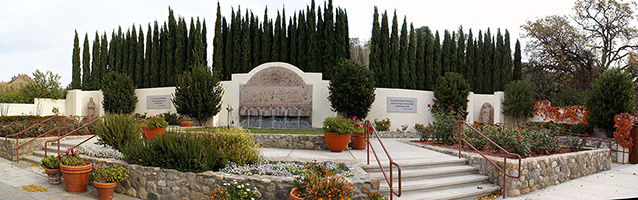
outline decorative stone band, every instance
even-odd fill
[[[599,172],[611,169],[611,158],[608,149],[595,149],[576,152],[537,157],[531,157],[523,159],[521,163],[521,175],[519,179],[509,178],[506,179],[507,188],[506,195],[511,196],[517,196],[548,187],[559,184],[563,182]],[[480,174],[489,176],[488,181],[503,186],[502,173],[478,153],[461,152],[462,157],[468,159],[468,163],[472,166],[478,168]],[[456,150],[404,141],[411,144],[448,154],[458,156],[458,149]],[[518,172],[518,160],[508,159],[507,166],[507,173],[514,175]],[[487,156],[491,161],[500,166],[504,166],[502,157]]]
[[[118,160],[86,157],[82,156],[85,160],[102,165],[108,165],[119,164],[129,170],[129,179],[118,182],[115,192],[142,199],[193,199],[202,200],[209,199],[213,191],[219,187],[224,188],[224,183],[232,183],[235,181],[239,184],[249,183],[251,187],[256,187],[263,197],[260,199],[271,200],[288,199],[288,195],[293,187],[294,177],[284,177],[260,175],[243,176],[239,175],[208,171],[199,173],[186,172],[182,172],[175,170],[129,164],[123,161]],[[354,199],[367,199],[368,192],[378,191],[379,185],[379,181],[370,178],[359,163],[349,161],[344,163],[349,169],[354,172],[354,176],[347,177],[347,180],[351,182],[356,189],[354,191]],[[275,161],[294,161],[289,159],[283,159]],[[305,160],[295,162],[302,162],[307,160]]]

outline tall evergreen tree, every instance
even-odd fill
[[[88,34],[85,34],[85,36],[83,48],[82,69],[82,90],[91,90],[92,86],[91,85],[91,76],[90,63],[91,65],[90,58],[90,49],[88,37]]]
[[[440,73],[441,76],[447,72],[456,72],[451,69],[453,68],[452,63],[452,59],[453,57],[452,52],[452,48],[454,48],[451,41],[452,41],[452,37],[449,31],[445,29],[444,34],[444,38],[442,43],[441,62],[441,67],[442,69]]]
[[[399,41],[399,74],[398,78],[399,84],[399,88],[405,88],[405,89],[409,88],[408,85],[409,77],[408,79],[409,73],[409,66],[408,39],[407,20],[405,16],[402,24],[401,33]]]
[[[433,42],[433,68],[432,66],[434,74],[432,77],[432,81],[433,85],[431,87],[432,91],[436,86],[436,82],[435,81],[441,76],[443,71],[441,62],[442,56],[441,45],[440,40],[440,36],[438,31],[436,31]]]
[[[224,80],[231,80],[233,58],[232,45],[237,45],[232,43],[232,25],[228,25],[226,19],[222,19],[222,34],[224,37],[224,67],[223,71],[224,76]]]
[[[167,29],[166,31],[167,26],[165,22],[164,24],[160,29],[159,34],[160,32],[159,39],[159,53],[160,57],[159,62],[159,81],[158,86],[163,87],[167,86],[167,77],[169,76],[168,72],[167,59],[166,61],[167,55]]]
[[[98,86],[97,84],[97,89],[100,89],[102,84],[102,77],[106,75],[107,71],[108,61],[108,41],[106,32],[105,31],[101,38],[100,57],[100,67],[99,72],[100,72],[97,79],[99,79]]]
[[[177,21],[173,13],[173,10],[169,8],[168,24],[167,45],[166,44],[167,52],[167,64],[169,77],[168,78],[168,86],[174,86],[176,81],[176,77],[178,73],[175,55],[176,55],[177,44],[177,40],[178,28]],[[218,14],[219,16],[219,11]]]
[[[71,83],[72,89],[81,89],[81,84],[82,86],[81,79],[80,55],[79,40],[78,35],[76,29],[73,47],[72,64],[72,81]]]
[[[136,27],[133,25],[129,40],[130,40],[129,49],[129,53],[128,57],[129,61],[128,60],[129,69],[128,73],[130,78],[133,80],[133,83],[135,83],[134,80],[136,79],[136,75],[137,48],[138,44]]]
[[[328,69],[328,75],[327,79],[331,79],[334,72],[334,68],[337,61],[336,59],[335,48],[336,43],[335,40],[335,28],[334,21],[332,0],[329,0],[327,5],[324,6],[325,9],[323,18],[324,22],[323,27],[323,34],[322,32],[323,37],[322,42],[324,59],[323,60],[323,66]],[[377,15],[377,26],[378,24],[378,13]]]
[[[251,66],[250,61],[251,56],[250,45],[250,33],[248,17],[248,10],[246,10],[246,15],[247,13],[246,19],[242,20],[242,36],[241,43],[240,43],[242,51],[241,52],[241,68],[243,73],[247,73],[251,70],[253,66]]]
[[[130,30],[127,30],[125,34],[123,36],[120,44],[121,44],[120,49],[122,60],[121,73],[126,75],[130,77],[129,70],[129,59],[130,35]]]
[[[409,46],[408,51],[409,57],[408,61],[409,63],[407,87],[409,89],[417,89],[417,71],[416,62],[417,56],[416,52],[417,44],[417,37],[413,24],[410,24]]]
[[[297,37],[298,39],[297,32],[298,34],[297,29],[298,29],[297,24],[297,18],[296,13],[294,13],[293,18],[290,20],[288,30],[289,43],[290,53],[290,63],[294,65],[298,66],[298,62],[297,60],[298,56],[297,51],[298,51],[297,44],[298,44]]]
[[[434,68],[435,64],[435,43],[434,39],[435,39],[431,31],[428,27],[425,27],[425,89],[433,92],[435,84],[435,80],[437,73]]]
[[[290,62],[289,49],[289,44],[288,46],[289,40],[287,34],[286,36],[287,30],[285,9],[285,8],[285,6],[282,10],[281,32],[280,37],[281,37],[280,42],[280,57],[282,62],[286,62],[288,63]]]
[[[307,25],[307,31],[306,33],[308,37],[307,53],[306,56],[308,60],[307,64],[310,72],[320,72],[319,59],[317,59],[318,54],[319,55],[317,38],[316,27],[316,17],[317,15],[315,9],[316,5],[314,0],[311,0],[311,4],[310,7],[307,7],[307,17],[306,21]]]
[[[218,1],[217,6],[217,11],[215,25],[214,29],[213,48],[213,52],[212,61],[213,75],[219,80],[224,80],[223,70],[224,66],[223,60],[224,56],[224,39],[222,33],[222,21],[220,5]]]
[[[155,72],[151,72],[153,71],[152,66],[152,58],[153,54],[152,54],[154,42],[153,44],[153,37],[152,33],[153,31],[151,26],[149,22],[148,26],[147,31],[146,45],[145,58],[145,64],[143,76],[143,86],[141,87],[147,88],[152,87],[152,83],[151,82],[153,81],[152,77]]]
[[[161,60],[160,43],[160,32],[158,24],[156,20],[154,23],[152,39],[152,43],[153,43],[151,51],[151,74],[150,79],[151,77],[150,87],[156,87],[160,86],[160,77],[161,73],[160,64]]]
[[[117,37],[115,33],[115,30],[112,31],[111,39],[108,46],[109,47],[108,54],[108,66],[107,73],[111,71],[117,71],[116,65],[117,43]]]
[[[251,26],[251,33],[252,37],[251,44],[251,49],[252,55],[251,62],[251,66],[257,66],[261,64],[260,62],[261,58],[260,59],[261,51],[261,39],[263,34],[261,33],[259,28],[260,24],[258,17],[257,16],[253,16],[251,11],[251,18],[254,18],[251,23],[250,28]]]
[[[99,90],[100,82],[100,68],[101,70],[100,61],[101,61],[100,50],[101,45],[100,44],[100,39],[99,35],[96,30],[95,38],[93,42],[92,49],[91,75],[90,73],[91,79],[91,90]]]
[[[121,26],[119,26],[115,41],[116,46],[114,48],[116,49],[115,54],[115,60],[116,58],[115,65],[115,70],[119,73],[124,73],[124,65],[123,58],[125,54],[124,49],[125,49],[124,44],[124,37],[125,37],[122,32]]]
[[[392,25],[392,30],[390,40],[390,74],[391,74],[390,78],[391,82],[390,87],[395,88],[400,88],[400,58],[398,24],[396,13],[395,9]]]
[[[464,77],[470,85],[471,89],[471,91],[476,91],[475,85],[476,87],[476,77],[474,72],[475,64],[475,51],[476,53],[472,30],[470,29],[468,34],[467,41],[466,59],[465,66],[465,73]]]
[[[187,51],[188,35],[186,23],[184,18],[180,17],[177,23],[175,43],[175,53],[174,58],[175,66],[174,68],[176,76],[182,74],[183,71],[185,71],[187,62],[186,59]],[[147,50],[147,54],[149,53]]]
[[[342,58],[345,59],[350,59],[350,53],[349,34],[348,29],[349,31],[347,12],[341,8],[337,8],[337,16],[336,21],[337,25],[335,31],[335,35],[337,44],[334,46],[338,49],[335,50],[336,54],[336,59],[338,60]]]
[[[264,13],[264,20],[262,29],[263,35],[262,33],[261,44],[261,62],[259,63],[263,63],[271,61],[271,48],[270,50],[271,45],[272,31],[269,25],[268,10],[266,6]],[[231,21],[231,27],[233,23]],[[232,33],[235,34],[235,32]]]
[[[493,44],[491,33],[489,27],[486,33],[485,32],[484,40],[483,56],[484,54],[483,62],[483,70],[484,82],[481,84],[484,84],[484,94],[488,94],[493,93],[494,89],[493,80],[494,71],[493,66],[494,42]]]
[[[479,30],[477,44],[475,55],[475,61],[474,61],[476,66],[474,69],[474,75],[477,77],[475,83],[476,88],[475,93],[482,94],[486,93],[485,92],[485,82],[486,76],[485,78],[483,63],[484,65],[485,56],[484,51],[485,53],[485,47],[484,43],[482,30]]]
[[[467,69],[466,62],[466,55],[465,51],[466,51],[465,37],[462,26],[460,26],[458,32],[458,36],[456,44],[457,49],[456,50],[456,64],[457,72],[462,75],[467,82],[469,82],[468,79]]]
[[[375,78],[375,87],[383,87],[381,80],[383,75],[381,63],[381,38],[379,18],[378,9],[375,5],[374,8],[372,31],[370,43],[369,66]]]
[[[512,78],[514,80],[522,80],[522,68],[520,43],[518,39],[516,42],[515,48],[514,59],[514,66]]]
[[[503,68],[501,60],[502,55],[503,43],[503,38],[500,29],[497,29],[497,34],[496,39],[494,45],[494,51],[492,62],[492,67],[493,73],[492,75],[493,91],[503,91],[504,81],[502,78],[502,73]]]
[[[134,84],[136,88],[140,88],[143,86],[144,66],[145,65],[144,58],[144,34],[141,26],[140,24],[139,29],[138,44],[136,48],[136,54],[135,77]]]
[[[279,12],[277,12],[277,16],[275,20],[274,27],[274,34],[271,48],[271,57],[272,61],[281,61],[280,52],[281,54],[281,46],[280,48],[282,36],[281,35],[281,17]]]
[[[415,40],[416,44],[416,48],[415,55],[416,53],[415,62],[415,72],[416,76],[415,79],[416,89],[421,90],[425,90],[426,86],[426,65],[425,63],[426,59],[425,34],[423,28],[419,28],[416,32]]]
[[[511,82],[512,78],[512,69],[513,67],[511,54],[510,39],[509,33],[508,30],[505,30],[504,40],[504,44],[502,50],[502,55],[501,53],[502,59],[502,65],[503,69],[501,74],[503,83],[502,89],[504,90],[506,85]]]

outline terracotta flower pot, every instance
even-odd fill
[[[117,184],[116,182],[110,183],[102,183],[96,182],[94,181],[93,183],[97,191],[99,200],[110,200],[113,198],[114,190]]]
[[[356,150],[361,150],[366,149],[366,145],[365,136],[362,134],[358,133],[354,133],[353,135],[352,133],[351,142],[352,148]]]
[[[193,123],[193,121],[181,121],[180,124],[181,127],[191,127]]]
[[[88,181],[90,172],[92,167],[91,163],[85,161],[85,166],[68,166],[61,164],[60,165],[61,170],[63,175],[66,189],[67,192],[72,193],[84,193],[87,189]]]
[[[332,152],[342,152],[347,146],[350,141],[351,135],[353,134],[340,134],[329,132],[324,132],[325,141],[329,148]]]
[[[61,183],[62,175],[62,174],[60,169],[45,169],[47,173],[49,185],[50,184],[56,185]]]
[[[154,135],[159,135],[159,138],[165,132],[165,128],[159,128],[151,129],[144,127],[143,126],[144,134],[142,135],[144,139],[152,139],[156,136]]]
[[[298,197],[301,191],[297,188],[293,188],[289,194],[289,199],[292,200],[303,200],[303,198]]]

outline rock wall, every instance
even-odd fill
[[[323,150],[327,150],[329,149],[325,142],[324,135],[305,135],[283,134],[254,134],[254,141],[262,147],[269,148],[275,148],[298,149]]]
[[[576,152],[546,156],[525,158],[521,160],[521,174],[519,178],[506,178],[506,195],[511,196],[517,196],[548,187],[559,184],[563,182],[607,170],[611,169],[611,158],[609,153],[609,149],[595,149]],[[474,167],[478,168],[480,174],[489,176],[489,182],[503,186],[503,177],[501,171],[495,167],[479,154],[475,153],[462,152],[461,157],[468,159],[468,163]],[[458,149],[454,150],[435,146],[413,143],[415,145],[441,152],[453,155],[458,156]],[[513,175],[517,175],[518,171],[518,159],[507,159],[507,174]],[[503,167],[503,157],[486,156],[499,167]]]

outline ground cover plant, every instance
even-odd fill
[[[262,175],[285,176],[301,176],[312,170],[328,171],[339,176],[351,176],[354,174],[346,168],[343,164],[336,163],[332,161],[316,162],[318,161],[306,162],[297,162],[265,161],[265,160],[258,163],[244,165],[240,165],[236,163],[230,163],[224,168],[220,170],[222,172],[243,175]]]

